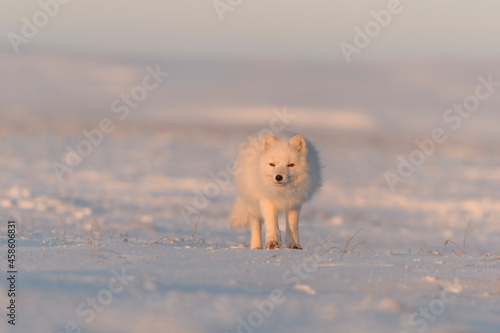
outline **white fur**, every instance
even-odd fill
[[[283,132],[259,136],[257,135],[249,138],[241,147],[236,160],[234,178],[238,192],[238,196],[230,214],[230,227],[235,228],[251,227],[251,249],[262,249],[261,232],[261,224],[263,220],[266,233],[266,248],[278,247],[281,243],[281,238],[278,223],[278,213],[285,213],[286,225],[285,245],[289,248],[300,248],[298,234],[298,222],[301,205],[311,199],[321,185],[321,170],[318,154],[314,146],[302,136]],[[279,174],[282,180],[276,178]]]

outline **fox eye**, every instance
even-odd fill
[[[270,163],[268,164],[272,167],[275,167],[275,164],[274,163]]]
[[[293,167],[294,165],[294,163],[290,163],[286,166],[289,167]]]

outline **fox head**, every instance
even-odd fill
[[[308,168],[306,159],[307,151],[306,142],[302,136],[296,135],[288,140],[280,140],[271,135],[266,135],[263,139],[262,143],[260,163],[260,170],[266,183],[278,187],[284,187],[295,184],[307,175]]]

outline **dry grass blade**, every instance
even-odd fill
[[[193,230],[193,232],[191,236],[191,238],[194,238],[195,236],[196,231],[201,217],[203,211],[200,211],[200,212],[197,219],[195,226]]]
[[[491,254],[486,254],[481,260],[481,261],[486,259],[493,260],[500,260],[500,250],[498,251],[497,251]],[[492,257],[496,257],[494,256],[498,256],[498,257],[490,259]]]
[[[148,239],[145,243],[144,245],[148,245],[154,238],[154,237],[159,236],[159,239],[153,243],[156,243],[154,244],[161,243],[164,239],[168,240],[169,244],[178,244],[178,240],[172,238],[168,236],[162,235],[158,233],[148,237]]]
[[[153,235],[148,237],[148,239],[144,245],[148,245],[151,240],[156,236],[160,234],[155,234]]]
[[[332,237],[333,239],[333,236],[332,236],[329,237],[322,243],[321,244],[316,250],[317,253],[327,241],[328,242]]]
[[[373,251],[363,242],[360,242],[355,245],[351,248],[350,247],[351,243],[358,233],[362,231],[364,229],[359,229],[348,239],[343,247],[342,247],[335,245],[327,249],[326,252],[328,252],[333,249],[337,249],[338,250],[340,254],[340,258],[338,259],[342,260],[343,256],[348,253],[353,253],[356,248],[360,247],[359,250],[371,255],[373,255]],[[326,240],[318,247],[316,251],[318,251],[331,237]]]
[[[351,242],[360,231],[362,231],[362,229],[358,229],[347,241],[344,247],[341,251],[340,259],[342,260],[343,256],[348,252],[349,248],[349,246]]]
[[[354,247],[353,245],[352,250],[353,251],[359,246],[360,246],[359,250],[364,252],[370,255],[373,255],[374,253],[374,252],[368,245],[363,242],[359,242],[361,243],[357,243]],[[364,248],[365,247],[367,248]]]
[[[455,249],[451,250],[458,256],[464,256],[466,247],[466,242],[468,237],[471,233],[471,232],[477,227],[472,225],[472,220],[470,220],[466,228],[463,239],[462,245],[461,247],[453,241],[449,239],[445,241],[437,253],[437,255],[441,255],[441,251],[445,248],[445,246],[449,244],[453,244],[455,246],[456,250]]]
[[[95,215],[91,228],[91,230],[90,230],[86,244],[89,245],[90,243],[90,241],[94,227],[95,226],[96,220],[97,215]]]
[[[458,245],[454,242],[448,239],[444,243],[437,253],[439,256],[441,253],[441,252],[446,245],[450,243],[454,245],[456,245],[455,246],[457,250],[452,250],[457,256],[460,252],[460,249]]]
[[[470,225],[471,227],[472,220],[470,220],[467,226],[464,236],[462,249],[461,254],[463,256],[465,252],[466,240],[467,238],[470,234],[475,228],[475,226],[473,226],[469,231]]]

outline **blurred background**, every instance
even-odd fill
[[[190,0],[186,1],[70,1],[63,5],[54,0],[6,2],[0,14],[1,46],[0,74],[2,78],[0,113],[3,119],[2,130],[21,120],[24,126],[61,119],[91,118],[109,114],[112,101],[141,82],[146,66],[159,65],[171,75],[131,115],[128,121],[195,124],[245,123],[257,125],[267,120],[270,108],[284,106],[307,119],[310,125],[330,126],[335,129],[356,128],[386,131],[427,133],[441,122],[444,111],[473,92],[479,75],[499,74],[500,30],[497,15],[500,5],[489,1],[417,1],[401,0],[397,11],[368,45],[352,55],[348,64],[340,46],[342,42],[355,45],[356,27],[364,31],[367,24],[375,19],[372,13],[388,9],[388,1],[353,2],[349,1],[272,1],[235,1],[232,6],[227,0],[213,1]],[[496,107],[500,102],[499,93],[484,103],[461,131],[481,137],[495,138]],[[34,36],[19,43],[17,54],[12,45],[13,33],[19,36],[30,31],[25,19],[40,26]],[[321,113],[336,113],[347,118],[349,113],[364,124],[347,119],[345,124],[321,119]],[[308,111],[319,111],[312,116],[306,116]],[[49,12],[48,20],[39,11]]]

